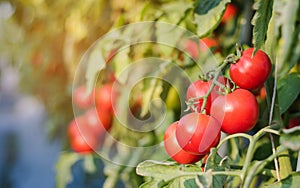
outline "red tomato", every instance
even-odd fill
[[[91,94],[87,94],[86,92],[87,90],[85,86],[81,86],[79,87],[74,91],[73,96],[73,100],[76,106],[80,107],[81,108],[87,108],[91,106],[92,102],[92,96]]]
[[[85,114],[86,120],[87,125],[91,128],[96,135],[101,135],[111,128],[112,122],[112,116],[110,113],[106,113],[102,112],[98,113],[97,110],[93,109],[89,109]]]
[[[204,81],[200,80],[197,80],[190,85],[187,90],[186,99],[187,101],[192,98],[201,97],[205,96],[210,87],[210,86],[209,82]],[[212,102],[211,95],[209,95],[207,101],[205,109],[207,114],[211,113],[210,112],[211,104]],[[203,99],[201,98],[198,100],[193,101],[198,103],[196,105],[195,103],[195,107],[198,113],[199,112],[200,112],[203,102]]]
[[[258,119],[259,115],[259,109],[258,104],[254,95],[250,91],[243,89],[238,89],[233,92],[226,95],[217,97],[212,104],[211,109],[211,115],[217,119],[221,123],[222,127],[222,131],[229,134],[239,133],[243,133],[248,131],[252,129],[255,125]]]
[[[228,4],[221,20],[221,23],[224,24],[232,19],[236,16],[237,12],[237,8],[236,6],[232,4]]]
[[[85,117],[83,116],[81,116],[77,118],[70,123],[68,128],[68,132],[70,139],[71,148],[76,152],[81,153],[90,153],[94,151],[94,149],[98,147],[98,140],[95,136],[92,131],[88,129],[84,129],[83,126],[85,123]]]
[[[198,81],[193,82],[188,88],[186,96],[186,99],[187,101],[192,98],[201,97],[205,96],[209,89],[212,83],[212,80],[208,81],[196,80]],[[218,92],[220,87],[216,85],[214,89],[212,91],[208,98],[205,109],[207,114],[211,114],[210,113],[211,104],[215,98],[219,95]],[[203,102],[203,101],[202,97],[201,99],[194,101],[198,103],[196,104],[195,105],[197,112],[200,112]],[[225,77],[221,76],[218,78],[218,82],[226,86],[228,79]],[[230,84],[230,87],[232,87],[232,84]]]
[[[96,106],[97,108],[98,114],[105,113],[109,113],[113,114],[113,104],[116,100],[117,96],[117,94],[114,90],[113,92],[113,84],[105,84],[100,88],[96,90],[95,98],[96,102]]]
[[[185,151],[180,147],[176,139],[176,137],[175,133],[178,123],[179,122],[175,122],[169,126],[166,131],[164,137],[164,145],[167,152],[172,159],[181,164],[189,164],[194,163],[202,159],[203,157],[203,155],[195,155]]]
[[[185,50],[191,55],[193,59],[197,59],[199,55],[199,52],[207,52],[207,50],[211,48],[215,49],[213,51],[214,53],[218,51],[219,51],[218,46],[218,44],[216,40],[212,38],[202,38],[201,40],[200,38],[198,45],[195,41],[191,40],[187,40],[186,44],[185,45]]]
[[[254,48],[248,48],[243,52],[241,57],[237,63],[233,64],[231,64],[230,69],[230,75],[233,81],[241,88],[251,90],[249,89],[254,89],[260,87],[260,85],[261,87],[268,77],[272,68],[270,60],[267,54],[262,51],[263,50],[258,50],[254,57],[252,59],[252,55]]]
[[[221,126],[219,122],[214,118],[208,115],[193,112],[184,116],[179,120],[178,125],[176,131],[176,138],[180,147],[186,151],[194,154],[201,155],[209,154],[210,148],[215,147],[218,143],[220,139],[220,132]]]
[[[296,117],[294,118],[290,118],[289,121],[289,128],[294,128],[292,127],[300,126],[300,117]]]
[[[263,85],[263,87],[261,87],[256,95],[256,98],[260,101],[264,100],[266,97],[266,89]]]

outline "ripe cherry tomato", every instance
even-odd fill
[[[258,104],[254,95],[250,91],[243,89],[237,89],[231,93],[221,96],[217,97],[212,104],[211,109],[211,115],[217,119],[221,123],[222,127],[222,131],[229,134],[239,133],[243,133],[248,131],[252,129],[255,125],[258,119],[259,115],[259,109]]]
[[[259,87],[263,85],[264,81],[265,82],[269,75],[271,70],[271,63],[269,58],[268,55],[261,50],[258,50],[254,57],[252,59],[252,55],[254,48],[248,48],[243,52],[241,57],[237,63],[233,64],[231,64],[230,69],[230,76],[235,83],[241,88],[251,90],[249,89],[254,89]]]
[[[113,104],[116,100],[117,96],[117,94],[114,90],[113,92],[113,84],[106,84],[101,87],[102,88],[96,89],[96,90],[95,98],[98,114],[103,113],[108,113],[113,114]]]
[[[212,80],[208,81],[196,80],[198,81],[193,82],[188,88],[186,96],[186,99],[187,101],[192,98],[201,97],[205,96],[209,89],[212,83]],[[205,109],[207,114],[210,114],[211,104],[215,98],[219,95],[218,92],[220,87],[216,85],[209,96],[208,97]],[[197,112],[200,112],[203,102],[203,99],[201,98],[197,101],[196,99],[197,104],[195,104],[195,105]],[[221,76],[218,78],[218,82],[225,86],[227,85],[228,79],[225,77]],[[230,87],[232,87],[232,84],[230,84]]]
[[[164,136],[164,145],[167,152],[170,157],[174,160],[181,164],[189,164],[194,163],[202,159],[203,157],[203,155],[195,155],[185,151],[180,147],[176,139],[176,137],[175,132],[178,125],[178,121],[170,125],[167,129]]]
[[[221,20],[221,23],[224,24],[226,23],[235,17],[237,13],[237,8],[236,6],[232,4],[228,4]]]
[[[176,138],[180,147],[186,151],[198,155],[204,155],[210,152],[210,148],[215,147],[219,143],[220,137],[220,133],[221,125],[216,119],[211,116],[194,112],[188,114],[184,116],[179,120],[178,125],[176,131]]]
[[[87,126],[89,126],[97,136],[101,135],[111,128],[112,122],[112,115],[108,113],[99,112],[99,113],[94,109],[89,109],[84,115],[86,119]]]
[[[300,126],[300,117],[296,117],[294,118],[290,118],[289,121],[289,127],[287,128],[291,128],[295,127]]]
[[[209,48],[210,49],[214,49],[213,50],[214,53],[219,51],[219,49],[218,44],[216,40],[212,38],[202,38],[201,40],[200,38],[198,45],[195,41],[191,40],[187,40],[186,44],[185,45],[185,50],[191,55],[193,59],[197,59],[199,56],[199,52],[207,52]]]
[[[85,86],[81,86],[77,88],[76,89],[73,94],[73,100],[76,106],[80,107],[81,108],[87,108],[91,106],[92,102],[92,96],[91,94],[87,94],[86,92],[87,90]]]
[[[69,125],[68,130],[68,134],[70,138],[70,141],[71,147],[75,152],[82,153],[90,153],[94,151],[94,149],[98,147],[98,140],[95,136],[93,132],[89,129],[84,128],[84,126],[82,126],[86,124],[85,116],[80,116],[72,121]]]

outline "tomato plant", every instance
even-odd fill
[[[164,1],[160,0],[154,1],[131,0],[125,1],[70,1],[14,1],[4,0],[5,4],[0,3],[2,29],[0,33],[0,55],[19,69],[22,89],[27,92],[34,93],[44,103],[49,115],[48,129],[50,138],[61,139],[64,144],[56,166],[57,188],[67,187],[71,180],[84,182],[84,187],[243,187],[296,187],[300,180],[299,169],[300,131],[298,127],[284,128],[292,118],[299,117],[300,106],[299,31],[299,2],[292,0],[256,0]],[[84,174],[81,178],[76,177],[78,168],[73,168],[79,161],[83,161],[81,169]],[[93,176],[103,180],[102,184],[92,185],[95,181],[88,179]],[[10,7],[11,12],[3,11],[6,6]],[[96,161],[102,161],[104,165],[100,166]],[[200,160],[206,153],[207,159]],[[91,96],[85,91],[92,91]]]

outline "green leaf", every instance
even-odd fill
[[[208,171],[203,174],[205,175],[199,176],[199,174],[196,178],[196,181],[197,185],[204,188],[207,187],[214,187],[213,182],[212,170],[208,170]]]
[[[300,184],[300,172],[295,172],[297,173],[293,173],[286,178],[282,180],[279,182],[274,183],[266,186],[266,188],[298,188]]]
[[[87,65],[86,76],[88,92],[91,92],[96,80],[97,75],[99,72],[101,70],[105,68],[106,64],[102,53],[101,48],[100,48],[96,46],[89,54],[87,58]]]
[[[71,182],[73,179],[71,168],[80,158],[80,157],[77,153],[71,152],[65,152],[60,155],[58,160],[56,164],[56,187],[59,188],[65,188],[69,182]]]
[[[136,169],[137,174],[143,176],[150,176],[158,179],[162,179],[165,181],[169,181],[173,179],[177,178],[181,176],[187,176],[187,172],[201,172],[201,168],[195,165],[191,165],[181,166],[174,162],[160,162],[151,160],[147,160],[139,164]],[[193,173],[190,175],[194,177]]]
[[[278,97],[280,109],[280,113],[283,114],[292,104],[296,99],[300,92],[300,77],[298,74],[294,73],[293,73],[291,74],[290,74],[285,78],[279,80],[278,87]]]
[[[217,149],[212,147],[211,152],[207,160],[205,169],[207,172],[210,168],[213,171],[225,171],[226,167],[228,170],[229,168],[230,167],[228,161],[225,159],[224,161],[217,153]],[[212,187],[217,188],[222,188],[224,185],[226,181],[227,176],[225,175],[215,175],[217,176],[213,176],[213,178]]]
[[[281,25],[281,39],[279,43],[278,50],[279,48],[279,61],[278,59],[279,67],[279,74],[281,75],[285,75],[288,71],[297,61],[288,61],[289,58],[291,58],[293,50],[297,44],[298,39],[299,35],[299,30],[295,31],[297,23],[297,18],[299,10],[299,1],[289,0],[285,1],[284,0],[283,6],[279,7],[278,7],[280,12],[279,15],[278,21]],[[299,50],[297,53],[299,57]]]
[[[285,148],[290,149],[296,151],[300,150],[300,127],[293,127],[295,128],[287,129],[283,129],[283,132],[280,137],[280,142]]]
[[[255,54],[257,50],[261,48],[265,40],[267,31],[268,29],[269,22],[271,18],[272,14],[273,4],[273,0],[257,0],[254,5],[254,8],[256,11],[252,21],[253,26],[254,24],[253,33],[253,40],[254,48],[255,48],[254,52]]]
[[[194,13],[194,22],[196,23],[197,27],[197,34],[198,34],[200,38],[206,36],[216,28],[220,22],[226,8],[226,5],[232,1],[230,0],[197,0],[195,6]]]
[[[198,187],[196,182],[195,178],[191,178],[193,179],[188,179],[184,181],[184,187],[187,188],[191,188]]]

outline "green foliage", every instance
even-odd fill
[[[119,111],[115,115],[111,129],[98,152],[105,163],[104,172],[106,177],[103,187],[115,187],[120,181],[127,187],[245,187],[265,185],[269,187],[292,187],[300,183],[299,174],[291,171],[295,169],[296,162],[291,162],[289,152],[300,150],[300,128],[282,129],[282,114],[299,113],[300,73],[300,10],[300,2],[293,0],[255,0],[254,5],[250,1],[232,0],[184,0],[180,1],[160,0],[146,2],[141,0],[113,1],[43,1],[24,0],[11,1],[15,11],[8,20],[0,20],[3,28],[0,32],[0,54],[9,59],[15,65],[22,68],[21,74],[23,89],[36,94],[45,103],[52,122],[50,129],[52,133],[66,140],[66,126],[73,116],[71,96],[72,86],[87,85],[89,92],[97,84],[102,83],[101,77],[107,69],[115,73],[120,89],[120,95],[116,105]],[[262,116],[257,127],[249,134],[236,134],[225,137],[217,148],[212,149],[205,165],[205,172],[202,171],[203,161],[189,165],[182,165],[164,160],[168,157],[163,146],[163,139],[166,128],[183,115],[185,92],[190,82],[212,70],[234,49],[234,44],[240,41],[246,41],[252,39],[255,50],[263,49],[270,57],[274,69],[265,84],[267,92],[267,108],[260,109]],[[96,174],[99,168],[95,163],[95,155],[82,156],[69,151],[67,143],[64,147],[68,152],[61,153],[56,165],[57,187],[62,188],[72,181],[72,168],[76,162],[82,161],[83,170],[89,174]],[[205,58],[202,53],[197,59],[191,59],[191,54],[187,53],[185,43],[187,39],[197,42],[201,38],[210,36],[215,38],[220,49],[212,58]],[[168,97],[171,86],[178,90],[181,105],[179,109],[168,109],[164,103]],[[237,7],[238,12],[229,23],[220,23],[226,9],[231,2]],[[136,97],[141,99],[140,111],[135,114],[135,118],[130,117],[132,104]],[[243,34],[249,22],[253,24],[252,36]],[[107,58],[112,50],[115,50],[115,55],[108,64]],[[222,144],[227,146],[226,152],[219,151]],[[284,179],[276,183],[277,173]],[[255,11],[254,17],[250,12],[253,6]],[[221,73],[228,74],[228,66]],[[274,164],[278,158],[279,170]],[[85,50],[95,42],[84,56]],[[78,65],[82,55],[82,63]]]
[[[256,53],[257,50],[261,48],[265,40],[266,35],[269,23],[270,18],[271,18],[273,6],[273,0],[257,0],[254,5],[254,8],[256,11],[252,21],[253,26],[254,24],[253,33],[253,41],[254,47],[255,49],[253,53]]]
[[[300,92],[300,75],[296,73],[293,73],[286,76],[286,77],[279,80],[278,87],[278,96],[280,108],[280,113],[283,114],[293,103],[297,98]]]
[[[62,188],[66,187],[68,183],[70,183],[73,179],[71,168],[80,158],[80,157],[77,153],[69,152],[63,152],[65,153],[61,153],[58,160],[56,164],[56,184],[57,188]]]
[[[231,2],[231,0],[197,0],[195,4],[194,15],[194,21],[197,26],[197,34],[199,37],[203,37],[211,33],[217,27],[221,20],[223,14],[225,10],[227,4]]]

